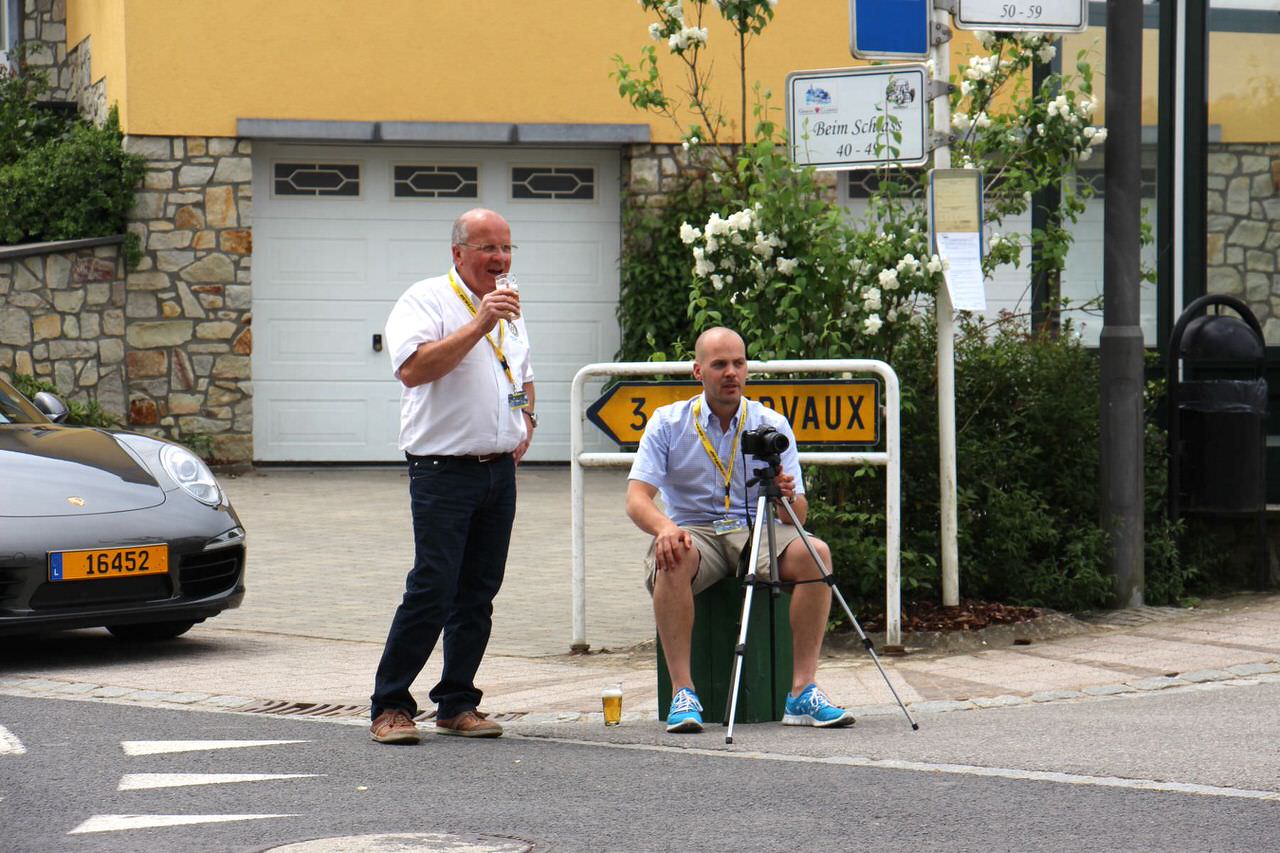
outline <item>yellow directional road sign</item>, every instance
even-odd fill
[[[873,445],[879,442],[879,381],[872,379],[850,379],[842,380],[800,380],[751,381],[745,395],[785,415],[799,443],[803,445]],[[587,411],[587,417],[611,439],[621,446],[638,444],[649,419],[658,407],[697,396],[701,383],[688,380],[671,381],[622,381],[610,387]]]

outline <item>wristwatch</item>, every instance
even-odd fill
[[[531,410],[526,409],[525,413],[528,417],[533,428],[537,428],[538,424],[538,419],[536,414]]]

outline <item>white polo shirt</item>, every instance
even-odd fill
[[[400,449],[415,455],[479,455],[512,451],[527,436],[522,410],[510,408],[508,396],[535,378],[531,367],[528,334],[522,317],[511,324],[502,321],[488,334],[492,341],[500,345],[507,359],[516,387],[512,386],[492,346],[482,338],[452,371],[433,381],[414,387],[401,387]],[[447,275],[418,281],[409,287],[393,307],[384,330],[394,374],[423,342],[439,342],[471,321],[473,316],[454,291]],[[480,300],[468,288],[454,268],[451,273],[466,297],[477,307]]]

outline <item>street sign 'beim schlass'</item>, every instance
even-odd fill
[[[906,167],[923,165],[928,160],[927,105],[927,76],[924,64],[908,64],[793,72],[787,76],[787,125],[792,161],[799,165],[825,169],[875,168],[890,162]]]
[[[795,380],[751,382],[746,396],[784,415],[792,427],[798,443],[804,445],[876,445],[879,441],[879,381],[872,379]],[[659,406],[692,398],[701,386],[697,381],[673,380],[669,381],[627,381],[616,383],[588,408],[586,417],[612,440],[622,446],[638,444],[650,417]]]

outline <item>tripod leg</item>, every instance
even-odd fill
[[[898,695],[882,666],[870,640],[863,630],[834,581],[833,574],[820,558],[790,505],[785,502],[778,503],[787,514],[800,535],[800,540],[815,563],[858,634],[864,647],[884,680],[895,700],[906,717],[913,730],[919,730],[919,725],[913,719]]]
[[[739,691],[747,640],[753,594],[756,581],[756,569],[761,542],[762,520],[768,518],[764,514],[767,510],[767,497],[762,494],[758,500],[756,524],[749,554],[748,572],[745,581],[744,604],[740,623],[738,640],[735,650],[734,667],[730,685],[729,704],[727,718],[726,744],[732,744]]]

